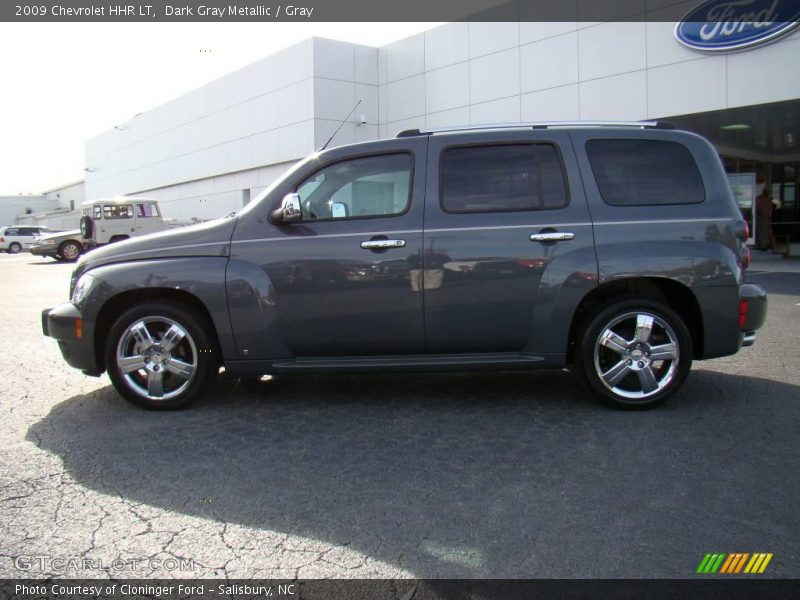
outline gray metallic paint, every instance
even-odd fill
[[[409,137],[336,148],[307,158],[236,217],[145,236],[96,249],[81,258],[72,281],[88,270],[100,281],[80,308],[86,339],[91,339],[100,307],[118,294],[141,288],[179,289],[195,296],[208,310],[220,341],[223,360],[231,372],[262,372],[269,368],[277,370],[472,368],[521,368],[563,365],[570,323],[577,307],[598,285],[644,275],[678,281],[693,293],[701,308],[706,342],[704,358],[735,353],[741,344],[737,309],[743,274],[734,223],[740,218],[714,148],[700,137],[677,131],[592,129],[512,131]],[[557,144],[564,162],[571,201],[564,210],[446,215],[438,203],[438,158],[444,147],[460,144],[519,142],[530,140]],[[274,224],[267,217],[285,195],[321,167],[342,159],[382,152],[408,152],[415,156],[411,204],[406,214],[390,217]],[[709,196],[703,204],[615,208],[602,202],[583,148],[586,139],[638,137],[675,140],[687,145],[699,164]],[[362,250],[360,242],[379,236],[405,239],[406,247],[379,251]],[[575,239],[553,243],[531,242],[528,235],[543,231],[575,232]],[[421,277],[420,265],[442,271],[442,277]]]

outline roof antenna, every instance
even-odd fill
[[[348,115],[341,122],[337,128],[327,141],[318,151],[319,152],[323,151],[334,138],[338,133],[344,124],[354,112],[363,100],[363,98],[360,98],[355,105]]]

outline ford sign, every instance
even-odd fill
[[[773,41],[789,32],[800,25],[800,0],[709,0],[691,11],[676,25],[675,34],[676,39],[686,46],[698,50],[715,52],[740,50]]]

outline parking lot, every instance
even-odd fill
[[[691,578],[706,552],[774,552],[765,576],[800,577],[800,273],[756,271],[749,278],[770,292],[768,320],[755,346],[725,359],[696,364],[681,394],[659,409],[636,414],[598,406],[576,376],[561,371],[503,374],[284,376],[267,381],[221,377],[208,397],[183,412],[155,413],[139,410],[117,396],[107,379],[86,377],[64,365],[55,342],[41,335],[40,310],[65,300],[72,266],[30,256],[0,255],[0,332],[3,360],[0,478],[0,577],[418,577],[649,577]]]

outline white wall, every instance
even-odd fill
[[[17,218],[26,214],[26,211],[38,212],[57,208],[56,202],[47,198],[43,195],[18,195],[16,196],[0,196],[0,226],[14,225],[23,223]]]
[[[358,97],[364,100],[330,146],[378,137],[377,49],[348,43],[312,38],[253,64],[136,117],[114,129],[86,142],[86,199],[135,193],[164,201],[164,214],[171,218],[214,218],[242,208],[243,193],[253,198],[286,168],[282,165],[304,157],[323,144],[352,109]],[[367,123],[359,124],[362,114]]]
[[[56,202],[58,208],[69,210],[74,206],[75,210],[79,212],[82,204],[85,200],[85,182],[83,180],[71,183],[44,192],[45,197]]]
[[[559,120],[636,120],[715,110],[800,97],[800,70],[788,67],[800,56],[800,34],[795,33],[778,42],[745,52],[711,56],[682,47],[673,36],[674,22],[569,23],[541,22],[487,23],[453,22],[378,49],[380,124],[379,133],[383,138],[407,128],[522,121]]]

